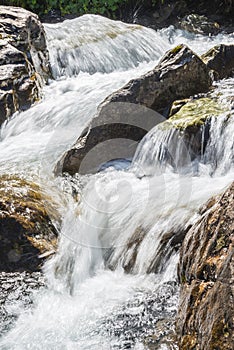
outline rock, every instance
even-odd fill
[[[198,56],[185,45],[182,44],[168,51],[163,57],[157,66],[151,71],[139,78],[132,80],[120,90],[108,97],[105,103],[109,102],[128,102],[143,105],[154,110],[161,112],[170,105],[173,101],[177,99],[189,97],[200,92],[205,92],[208,90],[212,83],[208,70]]]
[[[187,130],[192,128],[195,129],[200,128],[200,126],[204,125],[207,120],[212,117],[216,117],[223,113],[226,110],[220,104],[213,99],[206,97],[193,100],[187,100],[188,102],[181,106],[178,112],[173,115],[166,121],[162,125],[162,127],[167,127],[179,129],[183,130]],[[186,100],[182,100],[181,104],[186,101]],[[175,101],[174,104],[175,105],[177,101]]]
[[[31,104],[35,102],[35,100],[39,98],[39,91],[38,86],[33,75],[29,77],[27,69],[25,64],[10,64],[6,65],[0,66],[0,125],[17,110],[25,110],[31,106]]]
[[[202,56],[202,59],[206,64],[208,68],[209,69],[214,71],[216,79],[221,79],[230,77],[234,76],[234,45],[229,45],[221,44],[215,46]]]
[[[194,349],[207,350],[215,349],[226,350],[233,349],[234,326],[233,322],[234,306],[233,302],[234,292],[234,258],[233,254],[234,222],[234,209],[233,205],[234,195],[234,182],[223,194],[212,199],[207,203],[201,211],[201,217],[199,221],[191,227],[186,236],[181,249],[179,266],[178,270],[181,287],[180,304],[178,314],[177,329],[180,342],[180,350],[186,350]]]
[[[88,154],[93,157],[89,159],[89,163],[95,164],[94,169],[97,170],[97,166],[100,154],[107,154],[106,161],[113,159],[112,154],[117,159],[115,152],[111,150],[110,142],[105,150],[102,146],[106,141],[116,138],[124,140],[132,140],[136,141],[135,146],[127,148],[123,141],[112,147],[113,150],[119,149],[118,158],[131,158],[135,152],[137,144],[150,129],[163,120],[163,117],[158,115],[154,111],[161,112],[166,110],[175,99],[187,98],[199,92],[206,92],[210,87],[212,82],[207,68],[200,58],[185,45],[180,45],[167,52],[157,66],[151,71],[137,79],[132,80],[122,88],[108,97],[99,107],[97,115],[92,121],[89,129],[84,131],[72,149],[65,154],[59,162],[55,173],[66,172],[73,175],[78,172],[86,173],[91,170],[85,165],[81,172],[81,165]],[[94,156],[91,153],[95,146],[96,150]]]
[[[181,148],[181,151],[186,153],[178,159],[180,166],[188,166],[193,160],[197,159],[204,154],[208,140],[209,140],[211,118],[215,118],[223,114],[226,110],[222,105],[213,98],[208,97],[204,97],[192,100],[191,99],[181,107],[181,105],[187,100],[177,101],[174,102],[174,106],[180,106],[180,110],[163,123],[159,125],[162,130],[173,130],[173,136],[171,138],[175,137],[175,143],[177,139],[177,146],[175,149],[171,148],[169,153],[174,162],[177,157],[176,155],[180,144]],[[196,168],[192,170],[196,171]]]
[[[50,255],[55,251],[57,243],[57,231],[53,222],[58,219],[55,205],[51,199],[45,196],[38,185],[17,176],[13,176],[2,175],[0,178],[0,265],[0,271],[34,271],[38,270],[43,261],[41,257]]]
[[[137,145],[147,132],[145,127],[131,121],[135,115],[138,121],[136,114],[139,114],[139,109],[131,104],[107,104],[102,110],[99,116],[93,119],[91,128],[84,131],[73,148],[66,153],[64,155],[59,161],[55,170],[56,175],[66,172],[73,175],[78,172],[81,174],[95,173],[109,161],[119,159],[127,159],[132,158],[135,152]],[[118,118],[121,110],[126,119],[126,124]],[[113,116],[111,122],[107,122],[111,113]],[[154,124],[150,124],[152,129]]]
[[[48,50],[47,52],[44,28],[35,14],[21,8],[5,6],[0,6],[0,124],[17,110],[24,110],[30,107],[40,96],[40,89],[43,83],[47,82],[50,75],[50,68]]]
[[[180,28],[197,34],[205,34],[209,35],[210,34],[214,35],[220,32],[220,25],[216,22],[211,22],[207,17],[203,15],[194,14],[190,14],[186,16],[185,16],[180,23]]]

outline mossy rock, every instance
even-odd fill
[[[196,128],[204,125],[207,120],[212,117],[216,117],[223,113],[225,110],[220,104],[213,99],[206,97],[204,98],[197,99],[187,103],[183,106],[182,106],[178,112],[168,119],[168,120],[161,124],[163,128],[174,128],[178,129],[183,130],[190,128]]]
[[[42,257],[49,255],[56,250],[57,242],[57,231],[53,222],[58,219],[58,215],[55,204],[52,199],[45,195],[39,185],[17,176],[4,175],[0,177],[0,270],[5,271],[21,271],[23,270],[34,271],[39,269],[43,261]]]

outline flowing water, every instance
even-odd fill
[[[217,119],[211,121],[210,138],[203,157],[191,162],[189,166],[177,167],[184,150],[180,145],[176,136],[162,130],[157,126],[148,133],[139,145],[131,166],[119,171],[111,166],[94,175],[54,178],[53,171],[57,161],[75,141],[96,112],[98,106],[107,96],[130,80],[152,69],[165,51],[171,47],[183,41],[200,54],[219,42],[228,43],[233,42],[233,35],[219,35],[213,38],[189,34],[170,27],[157,32],[138,26],[116,22],[97,16],[87,15],[77,19],[45,26],[53,71],[55,79],[44,90],[43,100],[27,111],[15,114],[1,129],[0,148],[0,173],[16,173],[38,182],[59,203],[62,220],[58,253],[45,264],[44,270],[48,281],[48,287],[35,295],[33,307],[25,309],[20,303],[16,304],[18,319],[0,341],[0,349],[81,349],[177,349],[173,337],[174,320],[177,308],[179,288],[177,282],[178,243],[186,230],[199,216],[199,207],[213,195],[222,191],[233,180],[233,143],[234,121],[228,101],[233,93],[233,79],[218,82],[213,93],[230,109]],[[174,155],[176,167],[166,163],[161,167],[163,150],[178,147]],[[78,194],[79,200],[75,201],[74,192]]]

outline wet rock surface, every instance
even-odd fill
[[[208,35],[210,34],[214,35],[218,33],[220,30],[220,26],[217,22],[213,22],[209,20],[206,16],[202,15],[194,14],[189,14],[182,19],[180,23],[180,28],[196,34],[204,34]]]
[[[234,45],[227,45],[221,44],[216,46],[215,46],[202,56],[202,60],[204,61],[209,69],[214,71],[215,78],[217,79],[221,79],[225,78],[232,77],[234,76]]]
[[[15,176],[1,176],[0,179],[0,271],[33,271],[38,270],[43,263],[44,258],[55,252],[57,241],[57,232],[56,228],[52,222],[53,219],[56,220],[56,210],[53,205],[50,197],[44,195],[39,185]]]
[[[41,272],[35,272],[31,273],[27,272],[16,272],[12,273],[0,272],[0,334],[2,335],[7,332],[14,324],[21,312],[25,312],[32,307],[32,294],[37,290],[45,286],[45,281],[43,276]]]
[[[233,277],[234,267],[234,251],[233,247],[234,229],[234,209],[233,205],[234,195],[234,182],[223,194],[210,200],[201,211],[202,217],[188,232],[182,246],[178,271],[181,284],[182,284],[181,291],[177,325],[178,333],[180,341],[180,349],[184,350],[195,349],[208,350],[212,349],[223,350],[229,350],[233,349],[234,326],[233,321],[234,306],[233,302],[234,290],[234,281]]]
[[[85,166],[81,170],[81,166],[85,165],[84,160],[87,155],[91,156],[92,161],[87,158],[87,163],[97,163],[97,159],[100,154],[105,155],[104,159],[98,159],[99,164],[117,158],[131,158],[136,150],[137,144],[150,129],[164,119],[155,112],[162,112],[168,114],[171,103],[176,99],[187,98],[197,93],[206,92],[212,84],[208,69],[202,60],[192,51],[185,45],[180,45],[167,52],[157,66],[151,71],[139,78],[132,80],[122,88],[107,98],[100,106],[97,115],[92,121],[89,129],[84,131],[72,149],[65,154],[59,162],[55,172],[60,173],[66,172],[72,175],[78,172],[83,173],[87,173],[91,170]],[[113,151],[109,142],[105,148],[105,142],[114,138],[119,139],[131,139],[136,142],[132,148],[128,147],[124,144],[119,150],[118,156],[113,152],[117,147],[112,145]],[[94,155],[92,157],[92,150],[96,147]],[[118,141],[118,147],[122,143]]]
[[[40,89],[43,83],[47,81],[50,76],[50,68],[48,52],[47,50],[44,29],[37,16],[29,11],[19,8],[4,6],[0,6],[0,125],[17,110],[24,110],[30,107],[34,102],[40,98]]]
[[[216,117],[223,113],[225,110],[220,103],[211,98],[207,97],[202,97],[194,100],[190,100],[182,106],[181,106],[179,111],[169,118],[162,126],[167,127],[176,128],[182,130],[186,130],[191,128],[195,129],[200,127],[200,126],[204,125],[207,120],[212,117]]]

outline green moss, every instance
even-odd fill
[[[182,49],[183,45],[184,44],[179,44],[181,45],[178,45],[172,49],[171,50],[170,52],[174,54],[176,54]]]
[[[224,112],[225,110],[219,103],[214,100],[210,98],[201,98],[196,100],[189,102],[182,107],[179,111],[161,125],[162,129],[167,129],[174,128],[183,130],[192,127],[198,127],[203,125],[208,118],[218,116]]]

